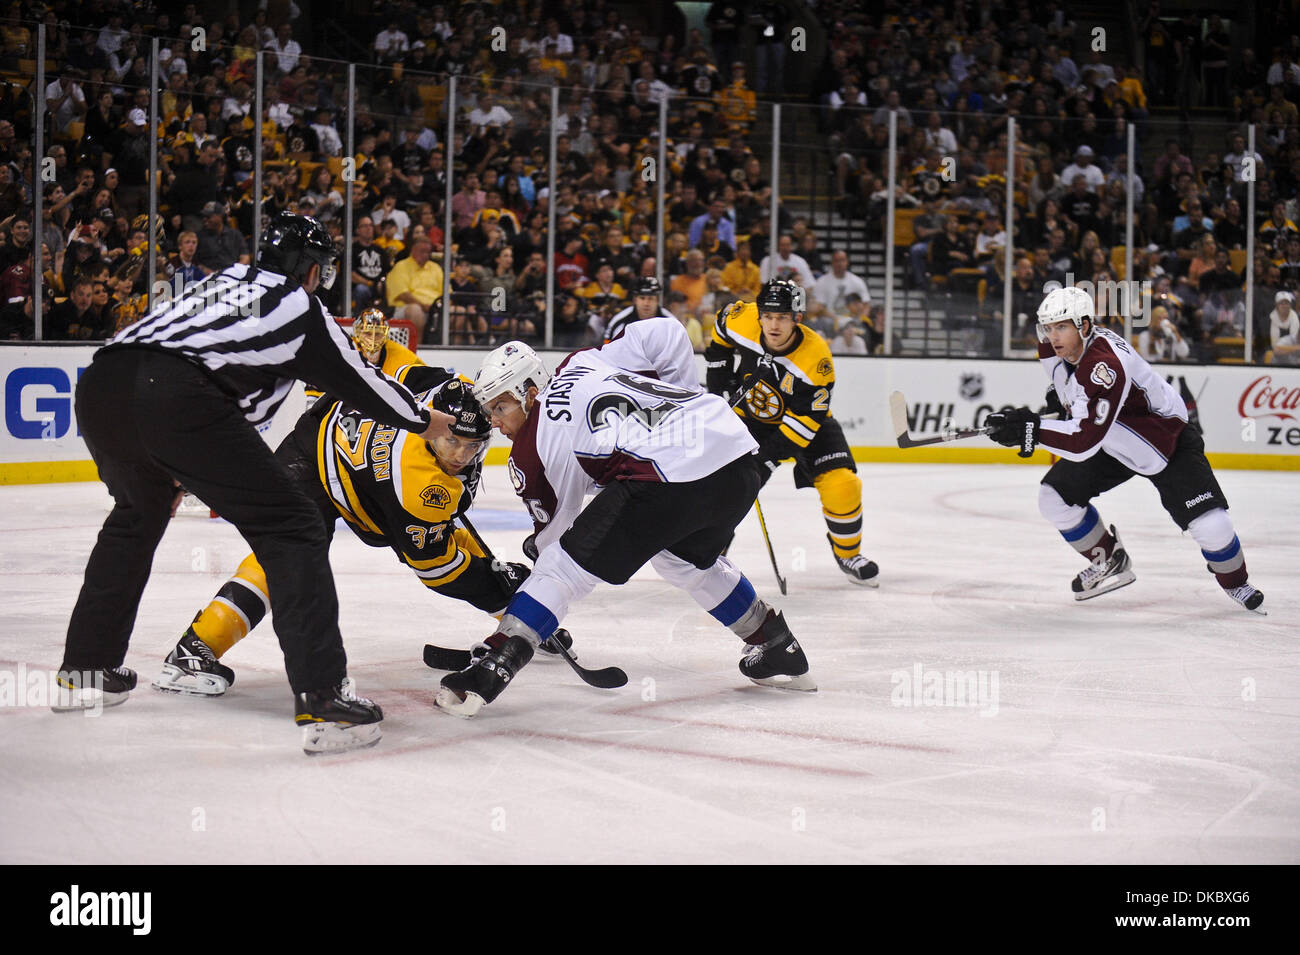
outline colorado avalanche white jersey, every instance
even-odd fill
[[[1069,418],[1041,421],[1038,445],[1070,461],[1083,461],[1101,449],[1138,474],[1149,476],[1163,471],[1175,451],[1178,439],[1189,418],[1186,406],[1178,392],[1171,386],[1119,336],[1106,329],[1096,329],[1076,368],[1057,356],[1049,343],[1039,343],[1039,357]]]
[[[682,325],[673,319],[653,318],[632,323],[618,340],[599,348],[579,350],[568,356],[535,401],[522,430],[514,438],[508,468],[517,495],[524,500],[535,522],[539,550],[558,539],[582,510],[586,496],[618,480],[684,483],[698,480],[757,448],[757,443],[725,401],[700,389],[693,351]]]

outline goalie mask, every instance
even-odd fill
[[[378,308],[368,308],[363,310],[354,323],[352,333],[353,341],[367,363],[374,365],[379,364],[381,353],[388,338],[389,324],[387,317]]]
[[[481,465],[490,443],[491,429],[490,420],[472,394],[471,387],[459,379],[454,378],[440,387],[432,394],[430,404],[433,409],[450,415],[456,420],[449,426],[450,436],[435,438],[429,444],[440,465],[446,473],[466,478],[466,472],[474,471]]]

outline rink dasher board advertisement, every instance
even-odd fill
[[[982,438],[924,448],[898,449],[886,402],[892,390],[905,394],[913,436],[935,436],[948,427],[980,427],[986,414],[1003,407],[1040,406],[1048,382],[1037,360],[921,359],[837,356],[832,409],[859,461],[1047,464],[1052,459],[1043,451],[1026,461]],[[73,403],[75,383],[93,357],[95,345],[4,345],[0,350],[4,428],[0,433],[0,484],[96,479],[96,473],[77,428]],[[1217,467],[1300,470],[1300,369],[1269,366],[1159,365],[1157,369],[1177,386],[1181,377],[1196,400],[1209,456]],[[424,349],[419,353],[426,362],[473,376],[485,351]],[[262,435],[272,447],[278,444],[306,406],[298,385]],[[488,463],[503,463],[508,452],[508,441],[495,434]],[[568,352],[543,351],[542,357],[552,369]],[[700,380],[704,380],[704,362],[697,356]]]

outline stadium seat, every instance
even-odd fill
[[[917,241],[912,221],[923,211],[918,209],[895,209],[894,242],[895,246],[909,247]]]

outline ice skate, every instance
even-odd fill
[[[530,661],[534,652],[532,645],[522,636],[506,637],[498,632],[484,642],[488,650],[477,657],[466,669],[443,677],[440,688],[435,698],[435,705],[450,714],[463,718],[471,718],[485,705],[495,700],[518,671]]]
[[[1261,608],[1264,598],[1263,593],[1248,583],[1234,588],[1226,589],[1225,593],[1248,610],[1260,615],[1267,616],[1267,611]]]
[[[1131,562],[1113,525],[1108,528],[1116,543],[1109,560],[1092,564],[1073,579],[1072,588],[1076,600],[1086,600],[1123,587],[1134,582],[1136,578],[1131,566]]]
[[[738,665],[742,673],[757,684],[791,690],[814,691],[818,688],[809,671],[809,665],[805,654],[786,624],[783,614],[770,610],[761,628],[746,641],[763,641],[751,643]]]
[[[381,738],[382,709],[372,701],[356,695],[352,678],[345,678],[337,687],[300,693],[295,695],[296,709],[295,722],[302,727],[302,744],[308,756],[374,746]]]
[[[137,675],[133,670],[122,666],[106,668],[77,670],[60,670],[58,677],[58,693],[51,705],[52,711],[61,712],[102,708],[118,705],[126,701],[137,682]]]
[[[160,674],[151,685],[157,690],[201,697],[213,697],[222,695],[233,684],[235,676],[233,671],[219,662],[211,650],[195,633],[191,626],[166,658]]]
[[[842,558],[834,553],[834,545],[832,540],[832,551],[839,568],[848,576],[850,581],[855,584],[875,588],[879,587],[879,570],[876,563],[859,554],[846,558]]]

